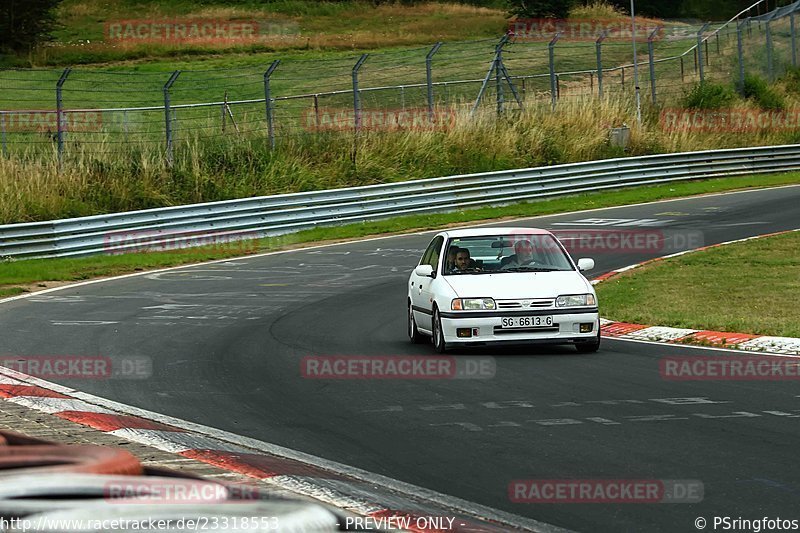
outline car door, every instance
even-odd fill
[[[418,276],[416,273],[412,273],[410,290],[414,312],[414,317],[418,328],[430,332],[432,327],[432,302],[431,283],[435,281],[435,278]],[[431,265],[434,269],[434,275],[438,276],[437,269],[444,239],[442,236],[436,236],[431,242],[425,252],[419,264],[422,265]]]

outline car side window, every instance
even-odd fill
[[[444,240],[443,237],[438,236],[433,239],[424,253],[419,264],[422,265],[431,265],[435,270],[437,266],[441,247]]]
[[[434,268],[435,272],[438,265],[442,245],[444,240],[443,237],[439,236],[434,239],[431,244],[431,253],[428,257],[428,260],[424,263],[430,265]]]

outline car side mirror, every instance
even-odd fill
[[[592,270],[595,266],[595,261],[591,258],[580,258],[577,263],[578,269],[581,271]]]
[[[429,277],[434,278],[434,270],[432,266],[427,264],[423,264],[417,266],[414,271],[417,276],[424,277]]]

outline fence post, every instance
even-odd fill
[[[705,23],[697,33],[697,63],[699,67],[699,72],[700,84],[704,83],[704,78],[703,51],[703,34],[706,30],[709,27],[710,23]]]
[[[595,42],[596,54],[597,71],[598,93],[599,97],[603,97],[603,80],[602,57],[602,41],[607,37],[607,31],[604,30]]]
[[[742,26],[746,23],[744,22],[740,23],[737,23],[737,54],[738,58],[739,88],[740,93],[743,93],[744,87],[744,78],[745,74],[744,67],[743,48],[742,35]]]
[[[773,54],[773,48],[771,27],[770,20],[767,20],[765,24],[766,30],[766,44],[767,52],[768,74],[768,78],[770,82],[774,81]]]
[[[795,22],[794,11],[790,15],[790,27],[791,47],[792,51],[791,55],[792,59],[792,66],[795,67],[797,66],[796,45],[796,41]]]
[[[621,87],[623,92],[624,92],[625,86],[625,68],[623,65],[621,68]]]
[[[500,40],[496,48],[495,56],[485,77],[479,90],[479,92],[474,105],[469,116],[473,116],[476,111],[485,92],[491,78],[498,68],[499,62],[499,52],[508,40],[510,36],[506,33]],[[445,82],[445,88],[447,88],[447,84]]]
[[[60,171],[63,158],[63,153],[64,135],[62,89],[65,82],[71,71],[71,68],[67,67],[62,73],[56,85],[57,123],[57,141],[58,163],[59,172]]]
[[[556,77],[554,63],[554,47],[559,38],[561,32],[556,32],[548,45],[549,59],[549,70],[551,89],[551,106],[553,111],[555,111],[557,98],[558,98],[557,90],[558,90]]]
[[[273,106],[271,94],[271,76],[274,71],[279,65],[281,60],[278,59],[273,61],[264,74],[264,81],[265,103],[268,134],[270,149],[274,150],[275,146],[274,125]]]
[[[353,93],[354,103],[354,124],[356,132],[360,129],[361,123],[361,112],[360,95],[358,87],[358,74],[359,70],[368,57],[368,54],[363,54],[355,64],[352,70]]]
[[[684,59],[682,55],[680,58],[680,66],[681,78],[682,84],[685,80],[684,75]]]
[[[504,108],[504,96],[503,92],[501,67],[502,61],[502,48],[505,43],[502,39],[501,42],[496,45],[495,77],[496,85],[496,98],[497,114],[502,115]]]
[[[228,98],[228,94],[227,89],[224,93],[223,103],[221,107],[222,131],[223,135],[226,131],[226,123],[227,121],[226,110]]]
[[[429,120],[433,122],[434,106],[434,98],[432,76],[432,61],[433,57],[439,50],[443,43],[438,41],[426,55],[426,72],[427,94],[427,99]]]
[[[172,120],[170,104],[170,96],[169,91],[171,87],[177,79],[181,72],[180,70],[176,70],[171,75],[169,79],[165,84],[163,88],[164,99],[165,119],[166,147],[166,160],[168,168],[172,168],[173,164],[173,148],[172,125]]]
[[[6,128],[5,113],[0,111],[0,144],[2,147],[2,155],[7,156],[6,132]]]
[[[656,35],[662,28],[660,26],[653,30],[648,39],[649,68],[651,87],[651,96],[653,105],[656,105],[656,80],[654,58],[654,48],[653,41]]]
[[[313,98],[313,102],[315,117],[315,125],[318,129],[320,125],[320,117],[319,100],[319,96],[318,94],[314,94]]]

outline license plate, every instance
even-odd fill
[[[505,317],[501,318],[501,324],[503,328],[519,328],[542,327],[553,326],[553,316],[521,316],[519,317]]]

